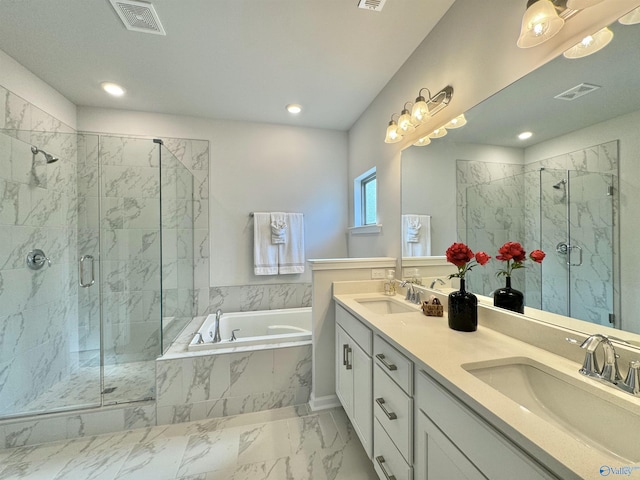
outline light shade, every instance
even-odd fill
[[[394,120],[391,120],[387,128],[384,143],[396,143],[402,140],[403,136],[398,130],[398,126]]]
[[[431,143],[431,139],[427,136],[425,136],[421,138],[412,145],[416,146],[425,146]]]
[[[595,5],[602,2],[604,0],[567,0],[567,8],[574,10],[581,10]]]
[[[415,127],[423,123],[430,116],[428,106],[424,97],[422,96],[418,96],[412,108],[411,115],[411,122]]]
[[[432,139],[444,137],[447,133],[447,131],[444,127],[440,127],[428,135],[428,137]]]
[[[401,114],[398,120],[398,129],[401,134],[412,133],[415,129],[415,127],[411,121],[411,113],[406,108],[401,111]]]
[[[528,7],[523,17],[520,36],[517,42],[517,46],[521,48],[529,48],[541,44],[556,35],[562,28],[564,24],[564,20],[559,16],[553,4],[550,0],[538,0]]]
[[[466,125],[467,121],[463,113],[459,115],[450,121],[446,124],[443,126],[447,129],[452,129],[459,128],[465,125]]]
[[[563,56],[570,59],[574,59],[588,56],[600,50],[610,43],[613,37],[613,33],[609,28],[605,27],[594,34],[586,37],[580,42],[564,52]]]
[[[626,25],[631,25],[640,23],[640,7],[638,7],[627,14],[619,18],[619,23]]]

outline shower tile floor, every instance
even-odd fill
[[[311,413],[305,405],[242,415],[179,424],[159,426],[15,449],[0,450],[0,479],[81,480],[85,479],[190,480],[375,480],[377,476],[342,408]]]
[[[49,412],[62,409],[87,407],[100,405],[100,371],[99,358],[81,359],[78,368],[71,374],[69,378],[54,385],[34,400],[21,406],[21,412],[2,412],[2,414]],[[104,405],[131,402],[155,398],[155,360],[109,365],[104,366]]]

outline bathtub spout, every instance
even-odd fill
[[[212,334],[213,338],[212,343],[217,343],[221,342],[220,329],[220,318],[222,314],[221,308],[216,311],[214,325],[214,333]]]

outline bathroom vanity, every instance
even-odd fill
[[[374,287],[370,293],[362,293],[362,282],[335,282],[333,291],[336,311],[336,392],[381,480],[466,479],[541,479],[602,478],[604,473],[629,472],[628,478],[640,477],[640,399],[578,373],[585,351],[579,347],[586,335],[488,306],[479,306],[479,330],[468,334],[448,329],[447,317],[427,317],[414,305],[404,301],[402,295],[386,296]],[[624,376],[627,360],[633,360],[637,350],[617,347]],[[446,295],[433,292],[446,305]]]

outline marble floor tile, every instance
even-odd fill
[[[0,450],[0,479],[57,480],[119,480],[124,479],[151,480],[377,480],[372,463],[367,457],[352,427],[341,408],[314,413],[304,406],[240,415],[223,419],[212,419],[173,425],[163,425],[34,446]]]

